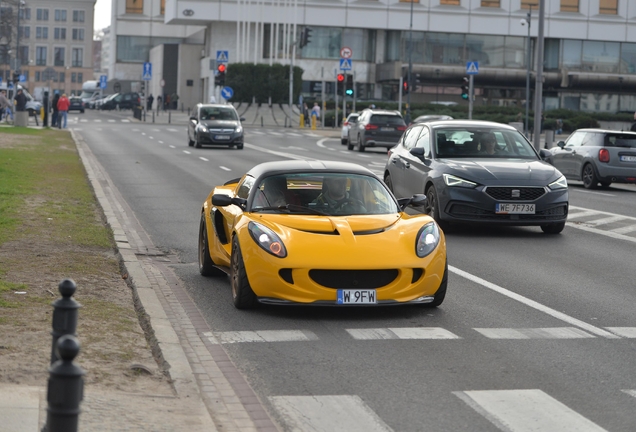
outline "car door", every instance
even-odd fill
[[[406,197],[411,195],[410,188],[407,183],[407,171],[410,169],[411,161],[410,149],[415,147],[416,141],[422,128],[422,125],[415,125],[406,131],[400,143],[396,149],[396,155],[393,159],[393,163],[397,177],[393,180],[395,196],[399,198]]]
[[[431,150],[431,145],[430,140],[431,134],[428,127],[423,125],[415,136],[414,142],[414,146],[406,152],[405,157],[404,181],[406,196],[410,196],[414,194],[422,194],[425,192],[424,187],[430,171],[431,159],[430,160]],[[411,149],[422,149],[424,155],[418,156],[411,153]]]
[[[584,164],[591,159],[595,165],[596,162],[598,151],[603,145],[603,133],[587,132],[578,147],[574,148],[572,152],[572,170],[573,176],[579,177],[582,181],[582,173]]]
[[[561,173],[570,178],[579,176],[577,174],[574,170],[574,159],[573,161],[574,152],[581,144],[586,135],[586,132],[580,131],[575,132],[567,139],[563,148],[557,148],[553,149],[553,164]]]
[[[364,128],[368,116],[366,112],[359,116],[357,122],[351,125],[348,132],[348,139],[349,145],[357,145],[357,138],[360,133],[360,128]]]

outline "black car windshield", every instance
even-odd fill
[[[201,107],[200,110],[200,120],[238,120],[236,113],[233,109],[229,108],[217,107]]]
[[[347,173],[293,173],[266,177],[260,181],[258,187],[252,189],[253,196],[250,210],[272,213],[299,214],[320,214],[337,216],[383,214],[392,214],[400,211],[393,197],[381,181],[374,177]]]
[[[370,121],[373,124],[380,124],[401,125],[405,125],[403,118],[397,115],[373,114]]]
[[[607,134],[605,138],[605,147],[617,147],[636,148],[636,135],[620,134]]]
[[[434,145],[436,156],[440,158],[510,158],[536,160],[538,156],[531,144],[516,130],[490,128],[466,127],[459,127],[455,126],[438,128],[434,132]]]

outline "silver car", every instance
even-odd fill
[[[600,182],[601,187],[608,187],[613,183],[636,183],[636,132],[629,132],[598,129],[579,129],[571,134],[565,141],[560,141],[555,148],[550,149],[551,155],[547,160],[563,173],[567,179],[582,181],[585,188],[590,189],[596,188]]]

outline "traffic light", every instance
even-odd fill
[[[354,75],[347,75],[346,80],[345,90],[345,94],[348,96],[352,96],[354,95],[353,76]]]
[[[16,71],[14,72],[13,73],[12,80],[14,83],[18,83],[20,80],[20,73]]]
[[[463,77],[462,81],[461,90],[461,95],[462,99],[468,100],[469,96],[468,95],[469,90],[468,81],[469,81],[467,77]]]
[[[227,66],[223,63],[217,65],[217,71],[215,77],[215,85],[218,86],[224,86],[225,84],[225,78]]]
[[[344,74],[339,74],[338,73],[337,78],[338,83],[340,83],[344,82],[345,78]]]
[[[311,35],[312,29],[308,27],[304,27],[302,31],[300,36],[299,47],[302,48],[309,44],[311,40]]]
[[[402,88],[402,94],[405,95],[409,93],[410,88],[408,80],[408,75],[406,75],[403,77]]]

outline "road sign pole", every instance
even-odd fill
[[[353,71],[352,76],[353,95],[352,112],[351,110],[352,113],[356,112],[356,100],[357,96],[356,81],[356,75],[355,71]]]
[[[345,69],[344,74],[344,79],[342,84],[343,86],[343,109],[342,107],[343,122],[347,115],[346,106],[346,88],[347,76],[347,72]]]
[[[469,99],[469,104],[468,119],[472,121],[473,106],[474,92],[474,88],[473,84],[474,80],[474,75],[470,74],[472,75],[469,75],[469,93],[468,91]]]
[[[338,127],[338,117],[339,119],[338,112],[338,96],[337,92],[338,88],[338,81],[337,77],[338,73],[337,70],[334,70],[335,85],[334,88],[334,95],[335,105],[334,103],[335,112],[334,123],[334,127]]]

